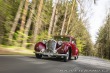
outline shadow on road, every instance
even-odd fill
[[[44,60],[53,61],[64,62],[63,58],[59,58],[53,57],[51,58],[47,57],[43,57],[40,59],[38,60]],[[39,59],[34,56],[31,56],[28,58]],[[72,59],[70,60],[68,61],[70,61],[74,60]]]

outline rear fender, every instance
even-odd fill
[[[79,55],[79,52],[77,48],[76,48],[73,53],[73,55],[74,57]]]
[[[79,55],[79,51],[77,47],[76,50],[75,54],[78,55]]]

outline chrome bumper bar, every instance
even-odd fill
[[[68,55],[64,54],[52,53],[40,52],[35,52],[33,53],[40,54],[50,56],[66,56]]]

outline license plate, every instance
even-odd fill
[[[47,56],[52,55],[53,55],[53,53],[44,53],[44,55],[49,55]]]

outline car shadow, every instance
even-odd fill
[[[50,57],[43,57],[40,59],[38,60],[42,60],[55,61],[60,62],[64,62],[63,58]],[[28,58],[39,59],[34,56],[31,56]],[[75,59],[70,59],[72,60],[68,60],[71,61]]]

